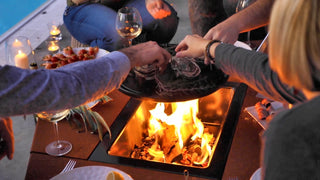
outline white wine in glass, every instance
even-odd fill
[[[125,7],[118,10],[116,21],[116,29],[119,35],[124,38],[128,40],[128,45],[131,46],[132,44],[132,40],[140,35],[142,30],[142,20],[141,16],[139,12],[136,8],[132,7]]]
[[[53,123],[55,132],[56,140],[47,145],[45,150],[49,155],[56,156],[61,156],[66,154],[71,151],[72,147],[72,144],[69,142],[64,140],[60,140],[58,126],[58,121],[62,120],[63,119],[69,114],[69,110],[68,109],[66,110],[55,112],[45,112],[37,113],[37,115],[39,119],[48,121],[52,123]]]

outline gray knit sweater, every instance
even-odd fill
[[[268,56],[262,53],[258,53],[254,51],[250,51],[245,49],[228,44],[220,44],[216,49],[215,56],[215,63],[217,67],[221,69],[227,74],[231,76],[237,77],[243,81],[246,84],[258,92],[274,100],[283,102],[284,103],[289,103],[294,104],[299,102],[303,102],[305,98],[302,93],[296,93],[293,88],[286,85],[282,83],[279,79],[277,74],[270,69],[268,62]]]
[[[216,50],[216,65],[220,68],[227,74],[239,77],[245,83],[258,92],[275,100],[297,104],[294,108],[279,113],[270,123],[268,128],[264,134],[263,143],[262,160],[263,174],[265,180],[315,180],[320,179],[320,113],[319,109],[320,105],[320,97],[317,97],[307,102],[301,92],[297,93],[291,88],[285,84],[281,83],[276,73],[270,70],[268,62],[268,55],[249,51],[226,44],[220,44]]]
[[[268,180],[319,180],[320,178],[320,113],[319,109],[320,105],[320,97],[317,97],[307,102],[296,106],[290,110],[285,111],[277,115],[270,123],[268,128],[264,134],[265,143],[264,146],[264,151],[262,155],[264,160],[262,165],[265,172],[265,179]]]

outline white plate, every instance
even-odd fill
[[[234,44],[234,46],[241,47],[245,49],[252,50],[252,49],[249,45],[245,43],[240,41],[236,41]]]
[[[256,170],[251,177],[250,180],[261,180],[261,168],[260,168]]]
[[[258,114],[255,108],[255,106],[251,106],[244,109],[260,124],[263,129],[266,129],[267,127],[267,121],[265,120],[260,120],[258,116]],[[283,104],[277,101],[273,101],[275,102],[271,102],[271,105],[274,113],[275,113],[283,109],[284,108]]]
[[[125,180],[133,180],[131,176],[130,176],[126,173],[118,169],[104,166],[84,166],[86,167],[82,167],[76,168],[68,172],[61,174],[56,175],[55,177],[51,178],[51,180],[64,180],[68,179],[83,180],[105,180],[109,172],[114,171],[115,171],[119,173],[123,176]]]

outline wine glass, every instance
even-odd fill
[[[53,123],[55,132],[56,140],[47,145],[45,150],[49,155],[56,156],[61,156],[66,154],[71,151],[72,147],[72,144],[69,142],[64,140],[60,140],[58,128],[58,121],[59,121],[65,118],[69,113],[69,109],[67,109],[67,110],[51,112],[46,112],[36,113],[37,117],[43,120],[45,120]]]
[[[131,46],[132,44],[132,39],[133,39],[139,36],[142,30],[142,20],[141,16],[139,12],[136,8],[132,7],[123,7],[118,10],[116,21],[116,29],[119,35],[124,38],[128,40],[128,46]]]
[[[250,5],[254,2],[256,1],[254,0],[238,0],[238,2],[236,8],[236,13],[237,13],[242,10],[249,6]],[[250,38],[250,31],[248,31],[247,34],[247,42],[249,45],[249,46],[251,45]]]

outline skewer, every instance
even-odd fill
[[[268,37],[269,35],[269,31],[268,33],[265,37],[262,42],[259,46],[256,51],[259,52],[257,51],[261,51],[260,50],[264,44]],[[264,48],[265,48],[265,47],[264,46]]]

